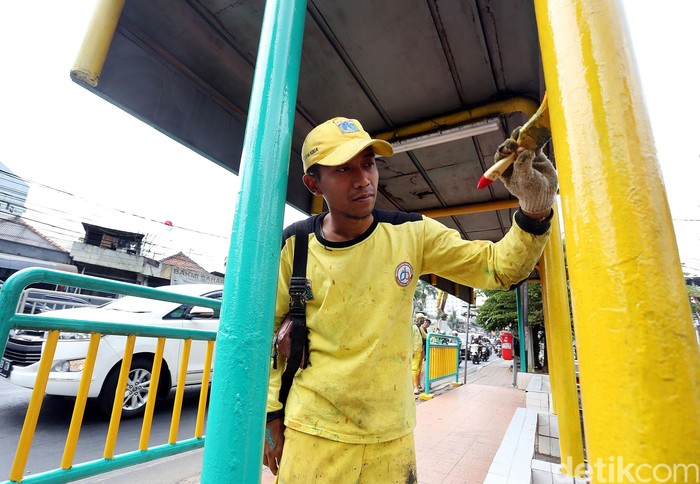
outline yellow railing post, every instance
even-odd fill
[[[214,348],[214,341],[208,341],[205,356],[205,360],[201,385],[195,429],[195,438],[203,438],[204,434],[204,419],[206,411],[208,396],[211,370]]]
[[[103,456],[106,459],[113,459],[115,448],[119,428],[126,389],[127,382],[130,371],[136,336],[130,334],[127,338],[116,389],[106,441]]]
[[[24,423],[17,446],[17,449],[10,473],[10,480],[18,482],[22,480],[31,445],[40,413],[41,407],[59,336],[59,331],[55,330],[49,332],[45,343],[37,372],[35,383],[25,417]]]
[[[545,276],[543,280],[544,294],[543,303],[546,308],[545,318],[549,320],[547,338],[549,357],[553,364],[549,371],[554,407],[558,420],[560,454],[563,473],[577,477],[584,477],[584,458],[578,395],[574,365],[573,346],[562,241],[557,205],[555,206],[551,234],[543,255]]]
[[[632,476],[638,482],[653,482],[655,470],[695,465],[700,461],[700,353],[695,335],[667,199],[649,125],[622,8],[617,0],[535,0],[536,13],[555,151],[560,180],[582,396],[584,408],[587,458],[593,482],[621,482],[608,474],[612,469]]]
[[[84,415],[87,398],[91,382],[98,350],[101,338],[101,334],[97,333],[91,333],[87,354],[74,407],[73,413],[64,449],[61,465],[61,469],[68,469],[72,466]]]
[[[152,425],[155,404],[157,397],[165,345],[165,338],[161,337],[157,342],[156,349],[151,370],[151,379],[148,390],[146,406],[144,414],[138,448],[143,451],[148,449],[149,442]]]

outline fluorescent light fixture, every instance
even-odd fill
[[[497,119],[492,119],[471,124],[443,130],[398,141],[391,143],[395,153],[399,153],[426,147],[453,141],[470,137],[490,132],[497,131],[500,127]]]

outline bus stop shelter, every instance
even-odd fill
[[[165,1],[103,0],[98,7],[72,74],[76,82],[213,161],[241,175],[242,181],[234,220],[220,336],[217,340],[217,365],[226,362],[213,384],[202,480],[235,474],[247,483],[259,475],[267,368],[284,201],[309,214],[323,211],[322,200],[315,200],[301,183],[300,150],[305,135],[317,124],[338,115],[357,118],[369,132],[394,144],[396,156],[379,160],[380,184],[377,208],[421,212],[459,231],[465,239],[499,240],[509,229],[517,203],[499,182],[477,191],[476,182],[490,165],[497,145],[533,114],[547,91],[554,139],[548,154],[557,164],[576,334],[588,461],[620,456],[637,465],[698,461],[700,440],[700,356],[694,334],[666,196],[657,161],[621,5],[616,0],[475,0],[358,0],[351,2],[284,0],[231,2],[223,0]],[[560,221],[556,215],[550,242],[535,277],[543,281],[554,403],[561,422],[562,461],[569,457],[569,473],[583,460]],[[469,301],[473,293],[446,280],[431,278],[438,287]],[[232,414],[240,424],[234,433],[218,424]],[[225,335],[238,334],[237,327],[256,328],[245,341]],[[685,419],[665,419],[671,407]],[[247,374],[235,367],[244,360],[251,369]],[[263,309],[253,316],[245,309],[251,304]]]

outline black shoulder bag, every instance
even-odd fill
[[[309,363],[309,353],[308,330],[306,326],[306,295],[307,291],[306,274],[306,269],[308,249],[308,230],[307,219],[294,223],[295,237],[295,248],[293,260],[293,268],[289,288],[290,299],[289,304],[289,312],[283,321],[274,339],[273,368],[277,369],[277,355],[280,354],[286,357],[286,366],[282,375],[279,396],[279,400],[284,407],[296,372],[300,368],[305,369]],[[284,416],[284,408],[267,414],[267,422]]]

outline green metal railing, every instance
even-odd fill
[[[429,333],[426,342],[426,365],[424,391],[421,395],[421,399],[432,398],[429,391],[431,383],[440,380],[453,376],[455,377],[454,385],[459,385],[460,348],[461,344],[459,337],[455,336]]]
[[[43,348],[36,379],[9,478],[4,484],[13,482],[34,483],[61,483],[84,478],[203,447],[204,443],[203,427],[212,357],[216,332],[208,331],[89,321],[15,313],[23,289],[30,284],[39,283],[57,284],[209,308],[219,312],[222,302],[215,299],[171,293],[152,288],[92,277],[45,269],[32,268],[20,271],[8,278],[0,291],[0,355],[4,353],[7,340],[11,329],[28,329],[48,331],[49,336]],[[35,431],[60,331],[91,333],[90,345],[66,442],[61,468],[24,477],[24,471]],[[103,459],[72,465],[100,338],[104,334],[127,336],[127,342],[117,386]],[[135,451],[114,456],[114,447],[120,422],[126,382],[131,364],[135,337],[158,337],[139,448]],[[165,338],[184,340],[168,444],[148,448],[148,442],[165,342]],[[176,441],[190,347],[192,340],[208,341],[194,438]]]

